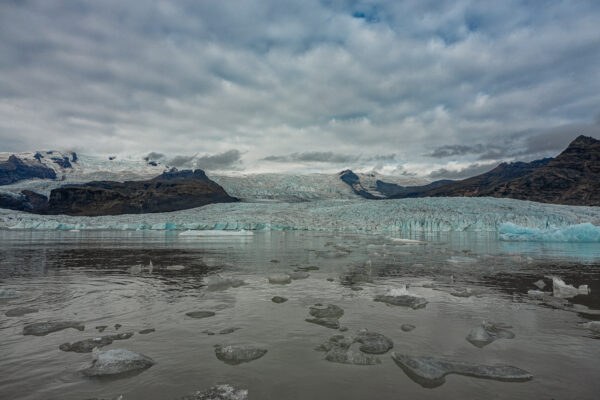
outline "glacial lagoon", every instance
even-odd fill
[[[487,399],[545,398],[566,399],[597,399],[600,388],[597,376],[600,354],[600,334],[592,321],[600,320],[600,246],[596,243],[557,243],[499,240],[498,232],[438,232],[399,237],[389,233],[371,233],[312,231],[264,231],[243,235],[182,235],[177,231],[45,231],[0,231],[0,397],[8,399],[179,399],[220,384],[247,390],[249,399]],[[123,349],[146,357],[129,364],[140,368],[119,375],[89,376],[92,360],[131,355],[111,350]],[[581,291],[572,296],[553,288],[553,276]]]

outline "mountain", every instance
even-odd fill
[[[11,154],[6,161],[0,162],[0,185],[8,185],[27,179],[37,178],[42,179],[56,179],[56,173],[54,169],[50,168],[38,161],[29,162]]]
[[[111,181],[99,181],[76,185],[66,185],[52,190],[47,204],[32,211],[43,214],[59,214],[88,216],[152,213],[174,211],[193,208],[213,203],[239,201],[228,195],[223,188],[208,178],[203,170],[168,171],[157,177],[149,180],[119,182]]]
[[[426,197],[495,197],[510,198],[547,203],[575,205],[600,206],[600,141],[590,137],[579,136],[557,157],[533,161],[528,163],[524,162],[503,163],[486,173],[459,181],[439,181],[422,187],[405,187],[395,188],[396,192],[390,194],[387,198]]]

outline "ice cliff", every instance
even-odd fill
[[[509,199],[481,198],[423,198],[414,199],[369,201],[365,200],[323,200],[295,203],[243,203],[213,204],[199,208],[167,213],[94,217],[45,216],[0,209],[0,229],[41,229],[62,230],[81,229],[144,230],[199,230],[208,229],[231,230],[329,230],[383,232],[497,231],[503,226],[502,235],[511,234],[504,223],[514,224],[513,231],[518,232],[519,227],[536,229],[540,231],[585,223],[600,225],[600,207],[579,207],[543,204]]]

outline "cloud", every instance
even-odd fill
[[[295,162],[303,162],[307,163],[314,162],[332,163],[336,164],[357,162],[360,158],[358,156],[346,154],[338,154],[331,152],[320,152],[314,151],[312,152],[294,153],[286,155],[266,157],[262,160],[276,162],[284,162],[288,163]]]
[[[489,171],[495,167],[498,163],[474,163],[463,168],[457,169],[453,169],[441,168],[431,172],[428,177],[435,180],[448,179],[463,179],[481,174]]]
[[[452,157],[471,162],[557,152],[576,130],[597,125],[589,122],[598,114],[600,43],[597,26],[600,10],[599,2],[524,2],[515,0],[493,3],[470,0],[455,2],[408,0],[403,2],[378,0],[350,1],[291,0],[284,5],[278,0],[249,0],[241,3],[186,0],[174,2],[107,1],[78,3],[35,0],[0,2],[0,137],[1,151],[26,151],[41,148],[81,148],[83,153],[118,154],[146,154],[156,149],[165,154],[188,154],[191,149],[207,149],[218,155],[237,148],[240,154],[237,165],[253,169],[268,157],[306,158],[306,163],[331,160],[350,163],[355,154],[361,163],[380,154],[396,153],[395,159],[381,160],[383,166],[403,162],[421,164],[434,158]],[[193,157],[171,159],[171,165],[193,165]],[[222,160],[203,160],[211,168],[226,164],[232,154]]]
[[[195,163],[196,168],[207,170],[232,169],[240,161],[241,157],[241,152],[235,149],[233,149],[219,154],[213,155],[207,155],[196,158]]]
[[[179,168],[182,167],[190,167],[192,166],[192,162],[194,161],[196,157],[195,155],[191,156],[178,155],[168,160],[168,165]]]
[[[157,161],[161,159],[165,158],[165,155],[161,153],[155,152],[150,152],[146,157],[145,155],[144,160],[147,161]]]

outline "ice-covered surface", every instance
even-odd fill
[[[376,201],[321,201],[306,203],[232,203],[216,204],[188,210],[166,213],[94,217],[44,216],[0,209],[0,227],[12,229],[33,229],[68,230],[75,229],[146,230],[333,230],[358,231],[496,231],[505,221],[524,227],[542,229],[566,226],[591,221],[600,224],[600,207],[575,207],[550,205],[507,199],[479,198],[429,198]]]
[[[89,229],[104,230],[323,230],[387,232],[488,231],[496,231],[505,222],[528,228],[537,228],[535,232],[589,222],[600,225],[600,208],[551,205],[508,199],[482,198],[427,198],[423,199],[383,200],[376,201],[360,200],[334,200],[295,203],[231,203],[213,204],[198,208],[167,213],[94,217],[45,216],[0,209],[0,229],[33,229],[56,230]],[[597,229],[588,224],[588,230]]]
[[[40,152],[43,157],[38,161],[35,157],[36,152],[14,153],[22,160],[36,164],[40,163],[55,170],[57,176],[56,180],[31,179],[0,187],[0,193],[18,193],[26,189],[48,196],[53,189],[66,184],[76,184],[100,180],[123,181],[148,179],[159,175],[171,167],[160,163],[153,165],[144,160],[142,155],[119,156],[114,158],[107,156],[91,156],[77,153],[77,160],[70,163],[72,168],[64,168],[54,162],[51,158],[67,158],[72,161],[73,156],[71,152],[54,152]],[[310,173],[306,174],[272,173],[245,174],[237,173],[212,173],[208,171],[208,176],[223,187],[231,195],[250,202],[276,201],[293,202],[340,199],[354,199],[358,197],[347,184],[341,181],[338,173]],[[375,173],[357,173],[362,183],[369,191],[376,192],[377,180],[404,185],[418,185],[426,183],[423,179],[403,176],[388,176]],[[12,153],[0,153],[0,160],[6,160]]]
[[[66,157],[72,160],[72,153],[54,151],[49,154],[45,152],[40,152],[43,156],[39,161],[44,165],[55,170],[57,176],[57,180],[43,179],[33,179],[21,181],[10,185],[0,186],[0,192],[9,193],[18,193],[26,189],[48,196],[51,190],[63,185],[82,183],[101,180],[122,181],[148,179],[159,175],[166,169],[165,165],[158,164],[154,166],[149,164],[139,156],[133,156],[126,158],[116,158],[110,161],[108,157],[90,156],[77,154],[77,161],[70,161],[72,168],[63,168],[51,160],[55,157],[60,158]],[[26,153],[13,153],[18,157],[26,162],[39,163],[35,156],[36,152],[28,152]],[[12,153],[0,153],[0,161],[8,158]]]
[[[544,227],[521,226],[513,223],[507,222],[500,226],[499,231],[501,240],[510,241],[532,241],[555,242],[600,242],[600,226],[587,222],[568,226],[555,226],[551,225]],[[597,224],[597,215],[594,219]]]

